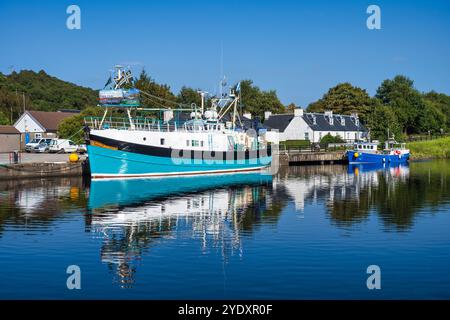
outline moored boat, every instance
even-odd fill
[[[212,107],[205,111],[202,103],[201,108],[194,105],[180,107],[175,109],[167,108],[145,108],[140,105],[137,97],[138,89],[132,88],[133,95],[129,101],[121,86],[128,83],[122,79],[129,74],[117,66],[114,78],[115,87],[100,91],[100,101],[108,104],[100,104],[106,109],[102,118],[90,117],[85,119],[87,135],[87,146],[90,169],[92,178],[129,178],[226,173],[261,170],[271,164],[271,149],[265,139],[264,132],[244,127],[241,122],[237,110],[240,97],[239,86],[225,97],[212,99]],[[107,113],[113,109],[119,109],[128,116],[124,118],[114,118]],[[155,111],[163,115],[163,119],[154,118]],[[139,117],[130,115],[138,112],[143,113]]]
[[[347,158],[350,164],[356,164],[369,163],[378,164],[387,164],[406,163],[409,159],[410,153],[405,144],[398,144],[395,140],[391,139],[385,142],[385,150],[378,150],[378,142],[356,142],[353,149],[347,151]]]

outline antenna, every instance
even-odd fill
[[[198,90],[197,93],[199,93],[201,96],[201,112],[202,116],[204,112],[204,105],[205,99],[205,95],[208,95],[208,92],[200,90]]]
[[[226,77],[224,76],[223,63],[224,58],[223,45],[223,41],[221,41],[221,45],[220,64],[220,80],[221,78],[219,91],[220,95],[220,98],[224,97],[223,96],[223,89],[226,85]]]

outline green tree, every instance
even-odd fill
[[[432,91],[423,95],[426,104],[434,109],[436,113],[437,119],[436,119],[439,124],[440,128],[437,129],[440,131],[442,130],[447,133],[450,129],[450,96]]]
[[[424,101],[425,107],[420,113],[417,120],[417,126],[419,131],[423,133],[429,132],[435,134],[440,133],[441,129],[445,131],[446,126],[447,116],[438,108],[434,102],[427,100]]]
[[[0,111],[0,125],[8,125],[10,124],[10,120],[8,118],[4,113]]]
[[[13,119],[15,120],[23,109],[23,98],[22,94],[24,92],[26,108],[31,110],[54,111],[62,109],[76,109],[80,110],[88,106],[92,106],[97,104],[98,92],[89,88],[82,87],[59,79],[51,76],[42,70],[38,72],[23,70],[18,73],[14,72],[6,76],[2,74],[0,77],[0,87],[2,99],[0,106],[3,110],[12,106],[16,108],[13,111]],[[10,111],[5,112],[9,115]],[[5,103],[6,99],[9,102]]]
[[[403,140],[402,129],[398,121],[397,115],[390,107],[380,104],[375,107],[373,111],[368,118],[367,124],[366,124],[370,131],[371,138],[376,140],[383,141],[387,140],[388,136],[388,130],[391,138],[393,134],[395,138],[399,140]]]
[[[58,129],[58,134],[60,138],[70,139],[77,143],[84,143],[84,134],[83,130],[84,124],[84,117],[94,116],[98,117],[103,115],[104,109],[100,107],[89,107],[85,109],[79,114],[75,114],[75,115],[65,119],[59,124]]]
[[[191,88],[184,86],[183,86],[180,91],[177,97],[177,101],[181,104],[192,105],[190,104],[194,103],[198,106],[201,106],[201,96],[198,92],[198,90],[195,90]],[[205,102],[205,106],[207,106],[206,101]]]
[[[286,112],[289,113],[294,113],[295,109],[297,109],[298,108],[296,104],[292,103],[290,103],[286,108]]]
[[[141,104],[148,107],[175,107],[177,104],[177,98],[171,91],[169,86],[165,84],[159,84],[148,75],[143,69],[138,78],[134,78],[134,86],[138,89],[144,92],[140,94]],[[151,96],[145,94],[147,93],[151,95]]]
[[[384,80],[380,87],[377,90],[376,97],[380,100],[382,104],[391,107],[396,114],[403,131],[407,134],[420,132],[420,129],[417,124],[420,114],[425,108],[425,104],[421,94],[414,88],[414,82],[410,79],[404,76],[399,75],[391,80]]]
[[[253,85],[253,80],[245,80],[241,82],[241,101],[244,112],[248,112],[255,116],[264,117],[264,111],[270,111],[273,113],[285,113],[285,107],[280,101],[275,90],[263,91],[258,87]]]
[[[328,91],[322,98],[317,101],[310,104],[307,108],[307,112],[317,112],[322,113],[325,111],[332,111],[337,114],[350,115],[353,113],[357,113],[362,121],[366,121],[367,117],[374,108],[375,102],[368,94],[366,90],[353,86],[349,83],[341,83],[330,89]]]
[[[327,148],[330,143],[344,143],[344,141],[339,135],[333,136],[329,133],[322,137],[319,143],[322,149],[323,148]]]

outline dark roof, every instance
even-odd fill
[[[333,115],[333,125],[330,124],[328,115],[319,113],[305,113],[302,117],[307,124],[312,130],[317,131],[359,131],[364,132],[368,130],[362,125],[360,121],[359,126],[356,123],[356,118],[352,116],[344,115]],[[264,127],[268,129],[276,129],[283,133],[294,117],[294,114],[274,114],[269,117],[264,123]],[[341,123],[341,119],[344,119],[345,124],[343,126]],[[313,116],[316,120],[316,123],[314,125]]]
[[[283,132],[290,123],[294,116],[293,114],[273,114],[275,115],[270,115],[270,116],[264,123],[264,127],[268,129],[275,129],[281,132]]]
[[[357,124],[356,118],[352,116],[344,115],[333,115],[333,125],[330,124],[329,117],[328,115],[319,113],[306,113],[302,116],[304,120],[312,130],[317,131],[368,131],[362,124],[359,119],[359,127]],[[344,125],[342,125],[341,120],[344,119]],[[315,117],[316,120],[315,125],[313,118]]]
[[[35,111],[26,111],[42,126],[43,126],[46,131],[51,132],[56,132],[59,124],[66,118],[71,117],[75,115],[73,112],[55,112]]]
[[[14,126],[4,125],[0,125],[0,134],[20,134],[20,133]]]

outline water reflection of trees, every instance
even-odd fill
[[[413,224],[416,216],[421,213],[423,208],[431,208],[426,212],[431,212],[449,201],[450,188],[449,183],[450,165],[448,161],[434,161],[432,162],[423,162],[411,163],[409,167],[376,168],[328,166],[290,167],[288,172],[281,172],[278,179],[283,181],[292,194],[297,192],[295,199],[298,209],[302,209],[308,203],[323,201],[332,222],[339,226],[349,226],[367,219],[371,213],[377,214],[388,229],[404,230],[410,228]]]
[[[242,239],[255,232],[263,226],[278,223],[281,213],[288,203],[292,203],[297,210],[307,210],[310,205],[324,204],[329,221],[340,227],[352,226],[367,219],[372,215],[377,215],[387,230],[406,230],[412,226],[416,217],[424,212],[437,212],[440,207],[450,203],[449,161],[435,162],[411,163],[409,168],[398,169],[394,168],[374,170],[357,169],[339,165],[329,166],[313,166],[283,167],[273,181],[261,183],[243,183],[192,190],[164,196],[141,198],[130,203],[111,203],[86,210],[92,188],[80,178],[69,178],[4,181],[0,182],[0,237],[4,231],[5,225],[12,225],[28,232],[50,230],[57,220],[70,218],[70,212],[84,213],[85,230],[101,241],[100,257],[114,275],[114,279],[124,287],[132,286],[139,262],[153,247],[177,239],[181,241],[196,241],[203,252],[215,251],[221,254],[225,263],[232,255],[242,256],[245,252]],[[110,195],[109,189],[105,197]]]

